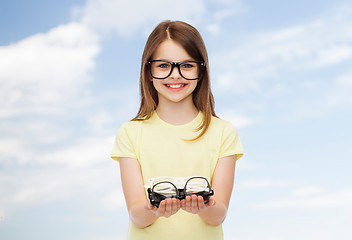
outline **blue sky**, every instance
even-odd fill
[[[140,61],[146,38],[155,25],[164,19],[181,20],[191,23],[200,31],[208,48],[212,86],[218,115],[232,122],[238,129],[246,155],[238,162],[234,190],[224,229],[226,240],[294,240],[298,239],[321,240],[350,240],[352,235],[351,145],[352,93],[352,4],[348,1],[267,1],[223,0],[167,1],[157,0],[145,1],[97,0],[31,1],[15,0],[0,2],[0,238],[8,240],[17,239],[76,239],[99,240],[124,239],[127,229],[127,214],[120,184],[118,164],[109,158],[114,136],[120,125],[135,115],[139,105],[138,84]]]

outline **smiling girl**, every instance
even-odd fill
[[[223,238],[222,223],[226,217],[233,186],[236,161],[243,155],[243,149],[236,130],[230,123],[217,117],[214,110],[214,101],[210,87],[208,58],[205,46],[201,36],[195,28],[185,22],[175,21],[166,21],[159,24],[149,36],[143,54],[141,66],[140,84],[141,104],[136,117],[122,125],[117,134],[111,155],[112,158],[120,163],[121,180],[130,219],[127,239],[178,239],[209,239],[214,240]],[[159,178],[165,176],[172,178],[187,178],[191,176],[199,176],[210,180],[210,184],[214,194],[206,203],[200,194],[187,194],[183,197],[167,197],[157,206],[151,204],[147,196],[147,192],[144,186],[152,179]],[[184,190],[178,188],[177,192]]]

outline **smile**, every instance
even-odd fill
[[[185,84],[165,84],[166,87],[174,89],[179,89],[184,87],[185,86],[187,85]]]

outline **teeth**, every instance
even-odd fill
[[[185,84],[174,84],[172,85],[166,84],[167,87],[173,88],[177,89],[175,88],[180,88],[185,86]]]

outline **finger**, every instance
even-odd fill
[[[172,214],[175,214],[178,210],[178,204],[179,200],[174,198],[173,200],[172,198]]]
[[[177,200],[177,212],[181,207],[181,201],[179,200]]]
[[[155,210],[159,209],[155,206],[149,203],[147,206],[148,209],[151,210]]]
[[[187,195],[186,200],[185,206],[186,205],[185,207],[186,211],[191,212],[191,198],[192,197],[188,196]]]
[[[165,210],[166,202],[165,200],[162,200],[159,205],[159,207],[156,211],[157,215],[159,216],[163,216],[165,214]]]
[[[172,215],[172,201],[174,200],[170,199],[167,199],[166,202],[165,212],[164,216],[168,218],[169,217]]]
[[[198,196],[197,201],[198,199],[198,206],[199,210],[203,210],[205,207],[204,200],[202,196]]]
[[[186,200],[184,199],[182,200],[181,200],[180,204],[182,209],[185,210],[186,210]]]
[[[145,208],[149,210],[152,210],[153,205],[151,205],[148,201],[145,205]]]
[[[208,204],[205,205],[207,206],[211,206],[215,205],[216,202],[214,198],[212,197],[210,197],[209,200]]]
[[[197,213],[199,209],[198,204],[198,199],[196,195],[192,195],[191,198],[192,204],[191,202],[192,213]]]

